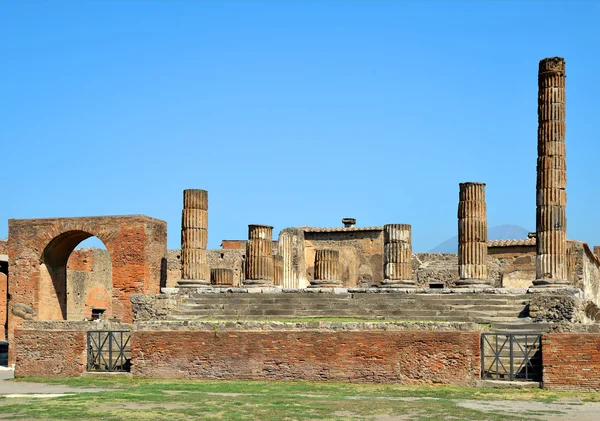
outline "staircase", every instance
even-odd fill
[[[372,320],[462,322],[490,324],[491,330],[539,332],[549,329],[549,324],[533,323],[528,316],[529,295],[521,294],[494,294],[472,293],[433,294],[375,293],[299,293],[285,293],[259,294],[237,293],[191,294],[182,298],[178,308],[171,315],[171,319],[182,320],[222,319],[227,320],[276,320],[314,318],[342,319],[346,318]]]

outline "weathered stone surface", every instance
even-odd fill
[[[567,226],[566,213],[566,188],[565,107],[565,60],[558,57],[542,59],[539,64],[538,85],[538,147],[536,195],[536,233],[537,237],[536,280],[532,283],[538,287],[563,286],[568,284],[566,230]]]
[[[229,286],[229,287],[233,286],[233,278],[234,274],[232,269],[218,268],[212,268],[211,271],[211,285],[216,286]]]
[[[416,286],[413,276],[412,265],[412,238],[411,225],[405,224],[388,224],[383,227],[384,235],[384,252],[383,256],[384,270],[384,278],[381,282],[382,287],[412,288]]]
[[[304,245],[305,239],[303,230],[298,228],[286,228],[280,232],[278,242],[278,251],[283,259],[283,265],[282,286],[285,288],[299,288],[307,286],[308,282],[306,278],[305,252]]]
[[[456,283],[456,287],[489,287],[488,277],[487,256],[487,222],[485,198],[485,183],[480,183],[470,182],[466,183],[460,183],[458,213],[458,245],[459,279]]]
[[[273,255],[274,265],[274,285],[277,286],[283,286],[284,261],[283,256],[279,255]]]
[[[257,287],[273,287],[274,263],[272,249],[273,245],[272,238],[273,227],[266,225],[248,225],[248,237],[246,257],[246,274],[244,282],[244,286]]]
[[[311,287],[337,287],[342,286],[339,275],[339,253],[337,250],[323,249],[318,249],[315,254],[314,273],[314,280],[311,281]]]
[[[183,200],[184,208],[182,212],[181,239],[181,281],[176,284],[180,287],[200,287],[210,285],[210,268],[207,262],[207,255],[206,248],[208,240],[208,192],[204,190],[192,189],[186,189],[183,194]]]

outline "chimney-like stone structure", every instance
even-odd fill
[[[384,262],[384,278],[381,282],[381,287],[408,288],[415,288],[417,283],[413,280],[412,267],[412,244],[411,225],[405,224],[387,224],[383,226],[384,240],[384,252],[383,256]]]
[[[181,237],[181,254],[182,268],[181,279],[178,283],[178,287],[205,287],[210,285],[210,269],[207,260],[207,254],[206,250],[208,237],[208,194],[207,190],[190,189],[186,189],[183,195],[183,203]]]
[[[243,283],[245,287],[273,287],[274,266],[274,262],[272,250],[273,247],[272,238],[273,227],[265,225],[248,225],[248,239],[246,253],[246,268],[245,279]]]
[[[315,251],[314,274],[314,280],[310,282],[312,288],[321,287],[325,288],[330,287],[342,287],[343,284],[339,276],[339,250],[322,249],[318,249]]]
[[[343,218],[342,221],[344,228],[351,228],[355,227],[356,223],[356,219],[354,218]]]
[[[212,268],[211,271],[211,285],[215,287],[233,287],[233,281],[234,273],[232,269],[222,268]]]
[[[565,115],[566,111],[565,82],[565,59],[558,57],[542,59],[539,64],[538,81],[538,145],[536,199],[536,280],[532,283],[537,287],[563,287],[569,285],[567,268],[566,209],[566,155],[565,138],[566,134]]]
[[[455,282],[457,287],[470,287],[474,288],[489,287],[487,264],[487,224],[485,194],[485,183],[468,182],[459,184],[458,227],[458,250],[459,280]]]
[[[275,287],[276,286],[283,286],[283,278],[284,260],[283,256],[279,255],[273,255],[274,265],[274,271],[273,278]]]

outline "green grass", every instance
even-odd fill
[[[407,420],[529,420],[526,410],[521,416],[502,413],[489,413],[457,406],[458,400],[517,400],[551,402],[559,399],[578,398],[585,401],[600,401],[600,393],[559,393],[536,389],[522,390],[453,387],[412,387],[391,385],[294,382],[215,381],[167,380],[123,378],[82,377],[62,379],[51,378],[47,379],[34,378],[18,380],[83,387],[98,387],[107,389],[102,392],[81,393],[57,398],[10,398],[0,399],[0,419],[92,419],[115,420],[129,419],[148,420],[322,420],[392,419]]]

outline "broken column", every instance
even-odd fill
[[[217,287],[233,287],[233,276],[234,274],[232,269],[222,268],[212,268],[211,271],[211,285]]]
[[[312,288],[319,287],[342,287],[343,284],[339,276],[339,251],[327,249],[319,249],[315,251],[314,278],[310,283]]]
[[[282,286],[285,288],[302,288],[307,286],[305,260],[304,231],[300,228],[286,228],[280,232],[278,242],[278,251],[283,259],[283,265]]]
[[[487,224],[485,194],[485,183],[468,182],[459,184],[458,227],[458,250],[459,280],[455,282],[457,287],[471,287],[476,288],[489,287],[487,264]]]
[[[384,278],[381,282],[382,287],[409,288],[413,288],[417,286],[413,279],[412,270],[412,250],[411,225],[405,224],[386,224],[383,229],[384,235]]]
[[[248,225],[248,239],[246,253],[246,270],[245,279],[243,283],[246,287],[273,287],[274,262],[272,251],[272,235],[273,227],[265,225]]]
[[[532,283],[537,287],[558,287],[568,285],[566,225],[566,160],[565,135],[566,131],[565,118],[565,62],[563,58],[554,57],[541,60],[539,64],[538,83],[538,145],[536,199],[536,280]]]
[[[275,286],[283,286],[283,265],[284,263],[283,256],[279,255],[273,255],[274,265],[273,281]]]
[[[206,190],[188,189],[184,191],[184,204],[182,214],[181,245],[181,254],[182,268],[181,279],[178,283],[178,287],[205,287],[210,285],[210,270],[207,261],[207,254],[206,250],[208,237],[207,233],[208,221],[208,193]]]

